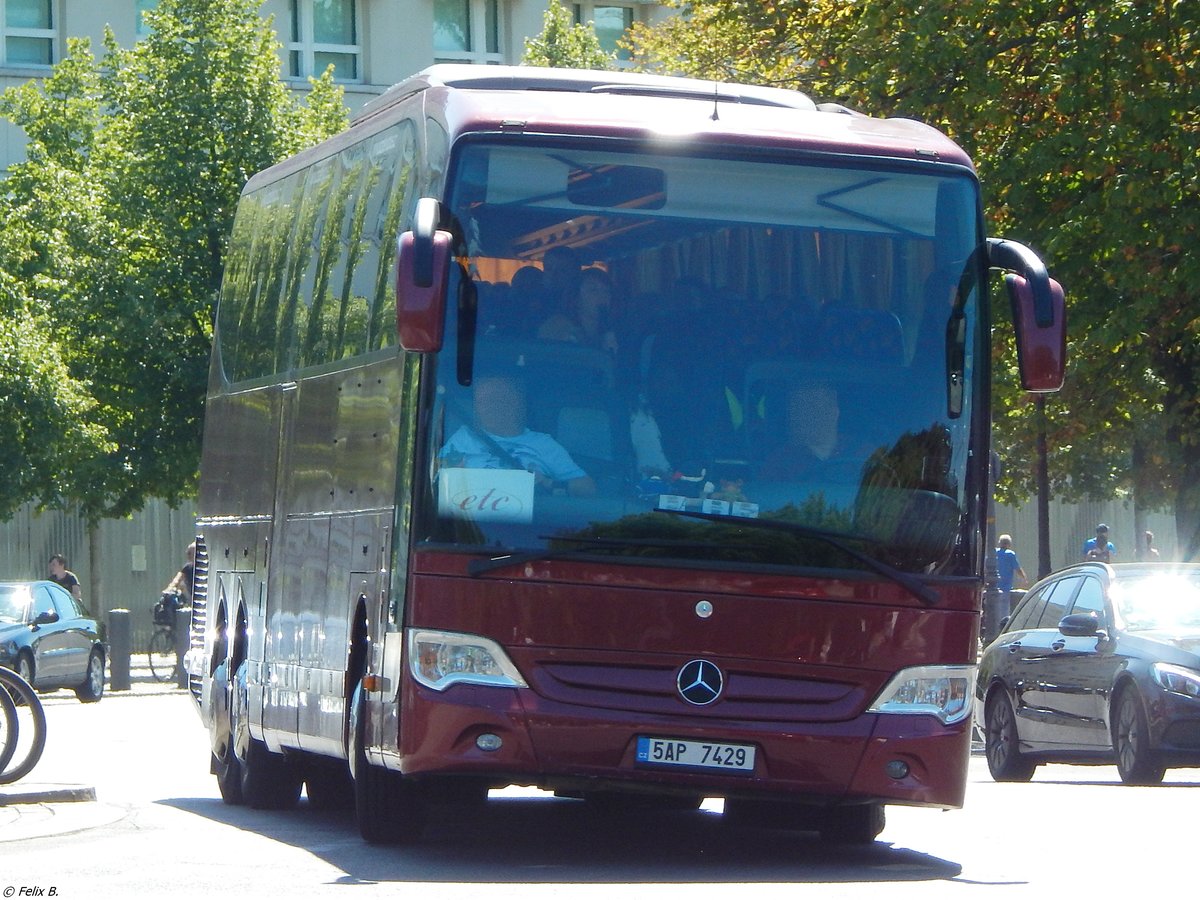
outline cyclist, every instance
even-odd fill
[[[193,580],[196,550],[196,545],[193,541],[187,548],[185,553],[186,559],[185,564],[163,590],[162,595],[177,595],[180,599],[180,606],[190,606],[192,601]]]

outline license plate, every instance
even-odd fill
[[[680,767],[749,773],[753,772],[755,764],[755,747],[751,745],[733,744],[717,742],[647,737],[638,737],[636,761],[642,765],[655,766]]]

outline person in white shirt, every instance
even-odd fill
[[[553,489],[560,484],[569,496],[591,496],[597,491],[594,481],[572,458],[565,448],[548,434],[532,431],[526,425],[525,389],[520,379],[514,376],[489,374],[477,377],[473,386],[475,426],[461,426],[449,439],[438,454],[442,465],[472,468],[522,468],[532,473],[539,488]]]

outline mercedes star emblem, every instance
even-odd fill
[[[720,696],[723,686],[723,677],[719,668],[710,661],[698,659],[686,663],[679,671],[677,678],[677,688],[682,698],[689,703],[699,706],[711,704]]]

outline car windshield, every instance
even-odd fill
[[[1200,631],[1200,572],[1182,573],[1159,573],[1130,577],[1120,577],[1114,583],[1110,592],[1128,631]]]
[[[20,623],[24,621],[30,598],[30,594],[28,588],[22,585],[0,585],[0,623]]]
[[[970,497],[969,460],[986,458],[970,446],[978,321],[977,190],[972,177],[940,171],[813,164],[813,160],[703,157],[590,145],[474,141],[458,148],[449,191],[447,223],[457,242],[445,343],[437,358],[421,531],[426,542],[527,552],[541,550],[809,566],[862,567],[838,547],[811,537],[813,528],[828,532],[904,572],[938,572],[965,541],[963,524]],[[794,531],[740,527],[754,517],[804,526]],[[703,512],[705,520],[669,514]]]

